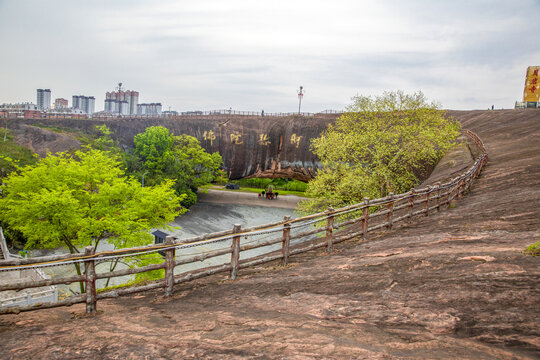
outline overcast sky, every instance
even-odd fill
[[[527,66],[540,65],[540,46],[538,42],[538,16],[540,12],[540,0],[503,1],[459,0],[445,1],[283,0],[262,1],[244,0],[149,1],[107,0],[0,0],[0,103],[36,102],[36,88],[51,88],[53,100],[62,96],[70,101],[74,94],[96,96],[96,111],[102,110],[105,91],[113,91],[118,82],[123,82],[126,89],[140,91],[139,103],[162,102],[164,110],[204,110],[227,109],[274,112],[298,111],[297,89],[303,84],[306,92],[302,104],[302,111],[315,112],[327,109],[343,109],[355,94],[369,95],[400,89],[408,92],[423,91],[429,99],[439,101],[444,108],[459,109],[512,108],[516,100],[521,100]]]

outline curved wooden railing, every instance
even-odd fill
[[[0,308],[0,314],[12,313],[61,306],[67,306],[77,303],[86,303],[86,312],[95,312],[98,300],[160,288],[164,289],[167,297],[173,294],[174,285],[222,272],[230,272],[230,278],[236,278],[240,269],[278,260],[285,266],[290,256],[323,247],[330,253],[334,244],[360,236],[367,241],[369,232],[381,229],[391,229],[395,224],[420,215],[427,216],[434,211],[440,211],[441,207],[462,196],[468,191],[486,163],[488,154],[484,145],[478,136],[466,129],[464,133],[476,144],[480,152],[473,165],[460,175],[443,184],[439,183],[419,189],[413,189],[408,192],[372,200],[365,198],[363,202],[336,210],[330,208],[324,212],[295,219],[286,216],[283,221],[242,229],[240,225],[234,225],[232,230],[217,232],[179,241],[169,236],[164,244],[96,253],[94,247],[86,247],[84,255],[74,254],[0,261],[0,271],[17,271],[26,269],[79,263],[84,264],[85,274],[34,281],[17,281],[0,284],[0,291],[17,290],[77,282],[86,283],[86,292],[52,303]],[[96,289],[96,280],[136,274],[164,268],[165,274],[163,279],[140,286],[126,287],[98,293]],[[162,263],[101,273],[95,272],[96,263],[159,252],[166,258]],[[228,258],[224,263],[175,274],[176,267],[224,257]],[[267,248],[263,255],[241,258],[241,254],[257,248]],[[199,246],[216,246],[211,250],[205,249],[193,254],[185,254],[181,250]]]

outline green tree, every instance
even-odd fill
[[[460,131],[460,124],[447,118],[437,104],[428,102],[422,92],[407,94],[401,91],[383,93],[380,97],[356,96],[344,114],[326,129],[321,136],[312,141],[312,150],[321,160],[324,167],[308,185],[308,194],[316,198],[302,204],[300,210],[307,212],[324,210],[327,206],[339,207],[362,201],[363,197],[375,198],[385,196],[390,192],[399,193],[405,191],[418,184],[419,178],[427,176],[427,169],[431,168],[454,142]]]
[[[158,173],[164,172],[174,161],[174,157],[172,149],[174,142],[174,138],[170,135],[169,130],[161,126],[153,126],[146,129],[144,133],[137,134],[134,139],[135,148],[134,153],[143,163],[145,168],[151,171]]]
[[[0,219],[22,233],[27,239],[26,248],[47,248],[51,249],[64,246],[72,253],[79,253],[82,247],[90,245],[97,247],[100,242],[104,240],[118,248],[143,245],[151,242],[152,237],[147,231],[153,227],[163,226],[185,211],[180,205],[181,197],[176,196],[170,180],[158,186],[142,188],[139,182],[131,178],[126,178],[118,160],[99,150],[90,150],[86,152],[78,151],[73,154],[61,153],[56,156],[49,155],[34,165],[24,167],[6,177],[2,186],[2,196],[0,200]],[[77,273],[81,273],[79,265],[76,265]]]
[[[98,135],[95,139],[91,144],[91,147],[97,149],[105,151],[110,151],[117,152],[119,149],[115,147],[114,139],[113,141],[112,137],[112,133],[110,129],[105,125],[96,125],[95,130]]]
[[[125,158],[127,168],[141,177],[145,176],[145,184],[152,185],[158,184],[168,180],[174,180],[177,194],[185,194],[182,204],[187,207],[197,202],[197,188],[214,180],[219,174],[222,162],[221,156],[217,153],[210,154],[203,149],[198,140],[194,137],[186,135],[174,136],[164,126],[148,127],[145,132],[134,136],[135,148],[133,155]]]
[[[2,183],[4,177],[26,165],[34,164],[37,162],[38,156],[28,149],[17,144],[11,131],[10,131],[5,128],[3,141],[0,142],[0,183]],[[0,221],[0,225],[3,229],[4,234],[7,241],[16,247],[23,247],[26,241],[25,237],[18,231],[13,229],[5,222]]]
[[[222,157],[216,152],[211,154],[201,147],[200,142],[194,137],[187,135],[174,136],[174,145],[173,149],[174,159],[174,164],[171,168],[169,173],[176,181],[176,187],[177,193],[184,193],[188,195],[182,203],[186,206],[190,206],[195,203],[197,199],[196,195],[198,187],[211,182],[220,175],[220,171],[222,162]]]

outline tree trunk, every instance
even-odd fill
[[[79,252],[75,246],[67,239],[64,239],[64,242],[68,248],[71,254],[75,254]],[[82,275],[82,272],[79,263],[74,263],[75,268],[78,276]],[[85,293],[85,287],[83,282],[79,282],[80,290],[81,294]]]

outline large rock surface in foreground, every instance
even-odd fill
[[[330,359],[362,358],[371,359],[531,359],[540,357],[540,286],[540,258],[521,255],[525,246],[539,240],[540,198],[540,111],[528,110],[458,112],[452,113],[464,126],[476,132],[485,142],[490,156],[487,166],[470,193],[453,207],[395,228],[392,232],[371,234],[369,242],[351,242],[338,246],[335,252],[328,256],[315,252],[292,258],[292,264],[286,268],[264,267],[241,271],[239,280],[218,282],[225,276],[209,278],[177,287],[174,298],[165,299],[157,292],[98,302],[98,316],[78,316],[84,312],[84,305],[0,317],[1,357],[20,359],[95,359],[118,358],[141,359],[170,358]]]

